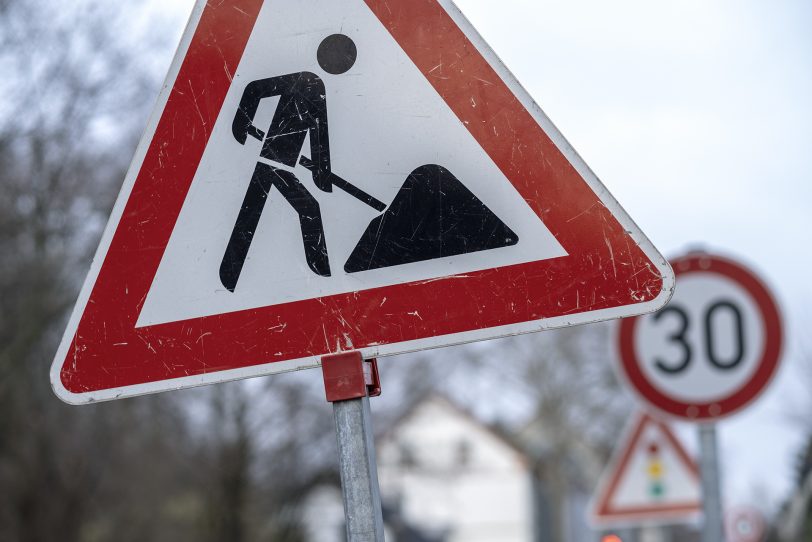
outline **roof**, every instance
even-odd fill
[[[392,437],[398,430],[402,426],[412,418],[422,406],[429,402],[438,402],[449,408],[496,439],[516,453],[527,466],[532,466],[534,462],[533,457],[519,442],[509,434],[505,428],[495,424],[487,424],[446,395],[434,390],[430,390],[415,398],[385,429],[376,435],[377,440],[384,440]]]

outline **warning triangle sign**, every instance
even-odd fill
[[[633,420],[615,451],[595,494],[591,510],[591,520],[596,526],[615,525],[630,525],[666,523],[695,519],[701,511],[702,501],[701,481],[698,468],[667,424],[641,413]]]
[[[69,402],[94,401],[316,366],[323,355],[352,349],[373,357],[643,313],[664,305],[674,283],[670,267],[449,0],[224,0],[216,3],[199,0],[156,108],[127,177],[55,361],[51,379],[58,396]]]

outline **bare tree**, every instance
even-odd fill
[[[0,436],[0,540],[25,541],[127,539],[107,523],[119,513],[133,517],[132,509],[118,509],[108,498],[115,494],[119,502],[135,485],[117,481],[144,470],[144,453],[156,454],[172,444],[163,437],[177,433],[144,430],[178,423],[178,418],[150,419],[161,404],[153,401],[145,411],[137,402],[114,407],[73,409],[58,403],[48,387],[48,369],[61,329],[131,153],[149,99],[145,87],[157,88],[155,78],[138,67],[133,43],[127,41],[133,12],[106,2],[81,1],[65,3],[36,0],[6,0],[0,3],[0,68],[3,72],[0,88],[0,230]]]

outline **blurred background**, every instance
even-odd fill
[[[86,407],[67,407],[54,398],[47,369],[193,4],[193,0],[135,0],[123,3],[100,0],[0,0],[0,541],[341,541],[341,510],[332,415],[318,370]],[[751,264],[772,286],[784,311],[787,339],[780,374],[756,405],[719,424],[725,505],[753,505],[768,517],[770,541],[812,541],[812,361],[810,268],[812,180],[812,4],[803,0],[688,0],[669,4],[644,1],[457,0],[459,6],[651,240],[668,258],[698,247],[735,256]],[[587,501],[627,419],[636,407],[635,399],[615,380],[614,324],[588,326],[380,360],[384,394],[373,402],[386,519],[392,541],[509,540],[580,542],[602,539],[586,523]],[[693,540],[696,524],[661,531],[659,540]],[[677,431],[692,453],[697,451],[695,429],[677,423]],[[531,496],[519,497],[514,489],[532,479]],[[448,488],[469,487],[458,495]]]

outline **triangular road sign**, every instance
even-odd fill
[[[656,309],[666,303],[674,283],[670,268],[450,0],[225,0],[199,1],[115,207],[55,360],[51,380],[60,398],[81,403],[317,366],[322,355],[354,349],[372,357],[638,314]]]
[[[663,524],[695,519],[701,511],[702,501],[701,481],[698,468],[669,427],[663,422],[654,419],[645,414],[640,414],[630,425],[615,451],[594,496],[591,508],[591,520],[596,526],[619,525]]]

